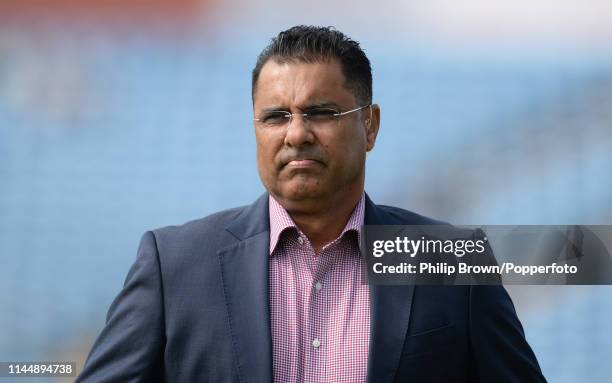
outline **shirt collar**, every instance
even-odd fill
[[[303,235],[287,211],[269,194],[269,208],[270,230],[270,242],[269,253],[272,255],[278,243],[281,233],[290,228],[296,229],[301,235]],[[365,193],[363,193],[358,203],[352,213],[344,228],[338,237],[340,239],[346,232],[353,231],[357,232],[358,237],[358,241],[361,241],[362,233],[362,228],[364,223],[365,205]]]

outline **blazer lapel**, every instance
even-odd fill
[[[391,285],[370,285],[371,316],[370,325],[370,338],[368,364],[367,381],[371,383],[378,382],[393,382],[399,363],[408,328],[414,289],[412,285],[395,286]],[[381,225],[402,224],[379,208],[366,196],[365,225]]]
[[[225,229],[231,233],[240,241],[218,252],[221,269],[224,290],[239,379],[243,382],[272,382],[272,352],[269,303],[268,269],[269,265],[269,230],[268,195],[264,194],[256,202],[245,209],[236,220]]]

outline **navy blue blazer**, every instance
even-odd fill
[[[167,227],[145,233],[141,241],[136,259],[128,273],[124,286],[109,308],[105,326],[93,346],[77,382],[272,382],[272,349],[268,289],[269,232],[268,195],[264,194],[252,205],[225,211],[179,226]],[[510,298],[502,286],[371,286],[371,330],[367,379],[372,382],[545,382],[535,356],[528,344]],[[366,195],[365,223],[375,225],[425,225],[439,222],[399,208],[375,205]]]

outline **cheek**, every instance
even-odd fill
[[[270,166],[270,161],[271,163],[269,156],[266,152],[266,147],[258,144],[257,147],[257,164],[260,172],[263,173],[267,173]]]
[[[275,167],[275,157],[278,151],[274,140],[271,139],[265,135],[261,134],[256,134],[256,148],[257,162],[260,172],[268,174],[274,171]]]
[[[325,150],[331,158],[332,158],[342,167],[351,167],[358,166],[360,162],[365,156],[367,142],[364,134],[360,134],[353,129],[350,129],[341,134],[327,140],[323,145]]]

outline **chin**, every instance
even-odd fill
[[[318,197],[322,194],[320,191],[316,190],[305,190],[299,189],[301,190],[296,190],[285,193],[284,194],[285,198],[288,199],[297,201],[301,201],[305,200],[314,199]]]
[[[315,182],[296,182],[281,188],[281,194],[284,199],[291,200],[299,201],[311,199],[315,199],[325,194],[323,188],[322,190],[321,185]]]

